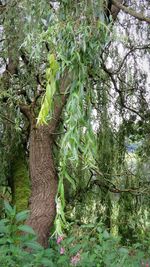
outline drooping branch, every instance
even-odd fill
[[[126,13],[132,16],[141,21],[144,21],[150,24],[150,18],[146,16],[142,13],[141,12],[137,12],[131,8],[125,6],[121,3],[116,0],[112,0],[112,4],[114,5]]]

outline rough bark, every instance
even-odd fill
[[[31,181],[32,193],[30,201],[30,216],[27,222],[27,224],[31,226],[35,231],[38,237],[38,242],[46,248],[48,244],[47,242],[50,231],[50,229],[53,224],[56,213],[55,200],[57,189],[57,174],[55,169],[53,156],[52,153],[52,146],[53,142],[50,138],[48,126],[42,126],[38,127],[38,128],[32,125],[30,134],[29,163]]]

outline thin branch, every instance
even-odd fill
[[[61,131],[63,132],[50,132],[51,135],[61,135],[66,133],[66,131]]]
[[[16,125],[16,123],[10,119],[5,116],[4,114],[0,113],[0,117],[9,122],[15,125]]]
[[[122,107],[134,113],[140,117],[144,120],[145,120],[145,117],[140,114],[139,112],[134,109],[127,106],[126,105],[123,100],[122,97],[122,92],[118,87],[115,79],[112,72],[109,70],[107,68],[104,63],[103,58],[102,60],[102,66],[105,72],[109,75],[114,86],[114,88],[119,95],[120,95],[121,103]]]
[[[6,201],[10,202],[9,198],[8,197],[1,193],[0,194],[0,199],[2,199]]]
[[[131,8],[127,7],[120,3],[116,0],[112,0],[112,4],[114,5],[126,13],[132,16],[141,21],[144,21],[150,24],[150,18],[145,16],[143,13],[139,12],[137,12]]]
[[[2,39],[1,38],[0,43],[6,40],[7,39]]]
[[[131,48],[131,51],[130,49],[124,57],[121,63],[120,64],[120,65],[116,71],[115,69],[112,73],[112,74],[116,74],[120,71],[123,66],[125,62],[125,61],[130,54],[136,50],[150,49],[150,46],[146,45],[142,47],[135,47]]]
[[[135,194],[137,193],[137,189],[138,189],[140,188],[132,189],[131,188],[125,189],[121,189],[117,188],[114,184],[112,188],[112,184],[111,187],[103,182],[104,181],[98,180],[94,180],[92,183],[92,185],[95,185],[104,187],[109,191],[113,193],[126,193],[124,192],[132,194],[136,195]],[[138,193],[139,195],[139,192]]]
[[[143,194],[146,189],[144,187],[144,189],[140,187],[136,188],[132,188],[122,189],[118,188],[113,182],[108,179],[106,179],[102,173],[95,168],[96,169],[92,169],[95,173],[103,177],[104,181],[99,180],[95,180],[91,183],[93,184],[97,184],[96,185],[104,187],[108,190],[113,193],[129,193],[133,195],[138,195]]]

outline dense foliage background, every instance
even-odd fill
[[[112,6],[108,6],[110,1],[74,1],[70,0],[56,1],[8,0],[0,2],[1,20],[0,33],[1,38],[0,67],[0,159],[1,163],[0,168],[0,246],[1,266],[64,266],[135,266],[143,266],[148,267],[150,263],[150,160],[150,98],[149,87],[150,83],[149,36],[149,24],[146,19],[142,21]],[[56,205],[56,213],[54,225],[51,229],[51,237],[48,242],[50,248],[44,250],[36,241],[35,233],[32,228],[22,224],[27,218],[28,212],[23,211],[30,208],[30,196],[34,191],[31,174],[30,145],[32,118],[29,118],[26,107],[33,112],[34,116],[37,120],[36,128],[43,129],[53,120],[58,121],[57,128],[50,132],[50,137],[53,142],[52,150],[58,179],[57,193],[54,197]],[[149,1],[139,1],[125,1],[125,5],[147,18],[150,13]],[[40,171],[41,179],[40,187],[44,178],[45,167],[44,171]],[[22,236],[21,232],[28,232]],[[61,90],[64,84],[65,89]]]

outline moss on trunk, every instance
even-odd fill
[[[29,175],[26,163],[24,157],[19,157],[15,159],[13,163],[12,174],[13,185],[12,192],[12,200],[14,205],[16,205],[17,211],[21,211],[27,209],[30,195],[30,184]]]

